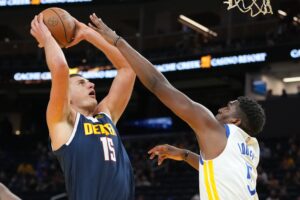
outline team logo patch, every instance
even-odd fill
[[[104,118],[104,115],[102,114],[98,114],[94,116],[94,118],[99,119]]]

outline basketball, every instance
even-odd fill
[[[76,27],[75,26],[75,22],[71,15],[66,11],[60,8],[55,7],[51,7],[42,11],[43,17],[44,22],[50,31],[52,35],[61,47],[64,47],[72,41],[72,39],[75,35],[75,31]]]

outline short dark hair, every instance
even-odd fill
[[[78,77],[84,77],[80,74],[74,73],[76,74],[71,74],[70,73],[69,78],[80,76]]]
[[[261,105],[256,101],[250,98],[243,96],[241,96],[237,99],[239,103],[239,109],[241,120],[240,128],[241,128],[249,134],[251,135],[255,135],[262,131],[265,123],[265,113]]]

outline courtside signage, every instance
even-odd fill
[[[196,69],[215,68],[222,67],[239,65],[257,63],[262,63],[267,61],[268,54],[265,52],[260,52],[256,53],[236,55],[223,57],[213,57],[210,55],[200,57],[200,60],[190,60],[178,62],[165,63],[156,65],[154,66],[161,72],[170,72],[190,70]],[[114,78],[118,71],[113,69],[109,70],[104,70],[98,67],[98,70],[90,69],[90,71],[79,71],[77,67],[70,70],[76,73],[81,74],[84,78],[91,79],[103,79]],[[50,72],[19,72],[14,74],[14,80],[19,81],[43,81],[50,80],[51,76]]]

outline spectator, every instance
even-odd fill
[[[273,91],[274,90],[270,89],[267,91],[266,98],[267,99],[269,99],[273,97]]]
[[[17,173],[21,174],[22,175],[34,175],[35,173],[35,172],[32,165],[29,163],[24,162],[24,163],[19,164],[18,168],[17,169]]]
[[[261,149],[260,154],[261,158],[265,159],[266,158],[270,158],[271,156],[271,152],[270,148],[266,147],[264,143],[262,141],[260,144],[260,151]]]
[[[266,200],[280,200],[276,191],[277,190],[272,190],[270,194],[267,198]]]
[[[199,194],[195,194],[191,199],[192,200],[200,200],[200,198]]]
[[[282,89],[282,92],[281,97],[286,98],[287,97],[287,93],[285,89]]]

